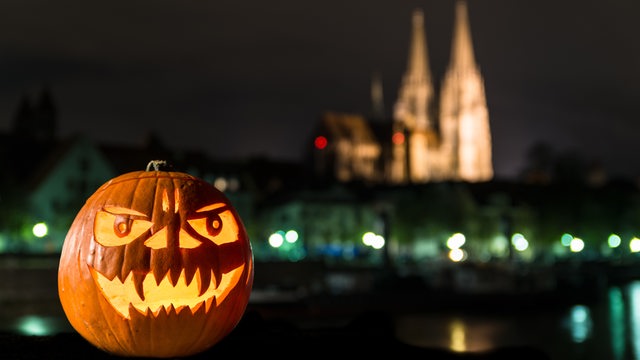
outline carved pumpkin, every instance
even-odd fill
[[[66,236],[61,254],[58,275],[59,297],[64,311],[72,327],[94,346],[115,355],[146,357],[180,357],[202,352],[217,343],[235,328],[245,311],[253,283],[253,257],[250,243],[241,219],[224,194],[205,181],[185,173],[161,171],[137,171],[115,177],[103,185],[88,199],[77,215]]]

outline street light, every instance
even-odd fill
[[[43,222],[39,222],[34,225],[32,229],[32,232],[36,237],[41,238],[47,235],[48,233],[48,229],[47,225]]]

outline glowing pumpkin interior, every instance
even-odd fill
[[[213,203],[197,209],[181,219],[179,188],[171,194],[164,189],[161,200],[162,220],[159,224],[153,223],[151,215],[132,209],[115,206],[106,206],[96,214],[93,226],[94,241],[105,248],[125,246],[137,241],[150,250],[157,251],[164,250],[182,253],[182,259],[192,251],[201,251],[201,247],[212,244],[221,249],[238,241],[239,226],[227,203]],[[175,272],[175,267],[169,267],[159,273],[155,267],[147,271],[133,270],[125,277],[105,275],[95,268],[91,266],[91,275],[101,292],[114,309],[125,318],[131,318],[130,311],[135,310],[146,316],[157,316],[162,311],[168,314],[174,312],[179,313],[188,309],[193,314],[201,308],[207,313],[212,306],[221,303],[241,278],[245,265],[241,263],[229,264],[225,273],[204,264],[193,263]],[[213,251],[214,258],[219,259],[218,251]]]

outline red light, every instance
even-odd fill
[[[399,132],[397,132],[392,135],[392,142],[397,145],[404,143],[405,138],[403,133]]]
[[[317,136],[314,141],[314,144],[317,149],[321,150],[325,148],[327,146],[328,142],[327,138],[323,136]]]

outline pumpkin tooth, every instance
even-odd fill
[[[211,308],[212,304],[216,303],[217,305],[217,296],[214,295],[205,300],[205,304],[206,308],[205,307],[206,312],[209,312],[210,308]]]
[[[124,283],[127,276],[124,271],[120,271],[122,272],[117,273],[115,277],[113,278],[116,278],[122,283]],[[109,280],[113,280],[114,279],[112,278]]]
[[[202,296],[207,290],[211,284],[211,271],[204,270],[202,269],[197,270],[200,274],[200,282],[198,285],[200,286],[198,296]]]
[[[163,306],[163,309],[167,316],[171,315],[173,312],[173,314],[177,314],[177,312],[173,304],[169,304],[168,306]]]
[[[213,273],[215,286],[217,288],[221,282],[222,278],[222,272],[219,267],[217,271],[213,271],[212,269],[212,275]]]
[[[153,275],[157,286],[158,285],[159,287],[159,285],[165,277],[167,274],[167,270],[161,266],[158,266],[153,268]]]
[[[133,272],[133,282],[136,292],[140,298],[141,300],[145,300],[144,288],[143,284],[147,274],[143,274],[138,272]]]
[[[198,313],[202,314],[205,310],[206,306],[206,301],[204,300],[201,302],[196,304],[191,307],[189,307],[191,311],[192,315],[197,315]]]
[[[176,314],[180,314],[185,308],[191,308],[187,305],[182,305],[175,307],[175,310]]]
[[[128,309],[129,314],[128,318],[131,319],[137,315],[133,315],[138,313],[137,318],[141,315],[146,318],[149,314],[149,309],[147,308],[144,310],[138,308],[131,303],[130,302]]]
[[[191,266],[187,266],[184,270],[185,278],[185,282],[187,286],[189,286],[193,280],[196,273],[196,267]]]
[[[182,270],[174,267],[175,268],[171,268],[168,275],[169,275],[169,278],[171,285],[175,286],[177,284],[181,274]]]
[[[199,284],[200,286],[199,292],[199,296],[201,296],[206,292],[209,287],[211,283],[211,276],[212,272],[210,271],[200,271],[200,280],[201,280]]]

